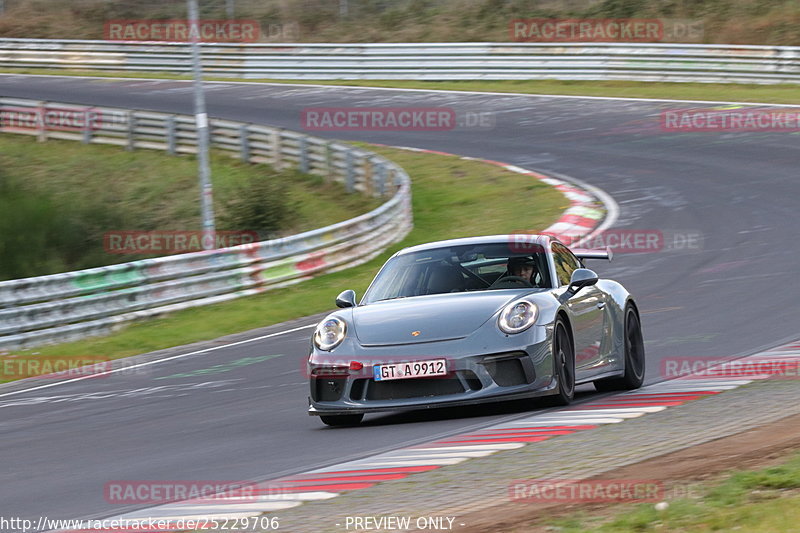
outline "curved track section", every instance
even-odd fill
[[[621,208],[616,229],[660,232],[666,237],[701,236],[692,249],[666,249],[652,253],[618,254],[613,264],[597,264],[597,270],[624,283],[641,302],[648,355],[648,382],[659,380],[660,363],[670,357],[731,357],[755,352],[795,334],[800,318],[795,262],[800,252],[795,226],[800,152],[797,133],[664,133],[657,128],[660,111],[715,104],[299,86],[209,83],[207,95],[210,115],[302,130],[301,112],[305,107],[451,106],[459,113],[486,113],[493,118],[493,129],[461,127],[449,132],[330,132],[327,136],[438,150],[506,162],[557,176],[566,175],[598,186],[613,196]],[[373,415],[362,428],[328,429],[305,414],[307,387],[301,371],[313,317],[236,337],[238,345],[216,341],[201,348],[183,347],[170,353],[187,355],[140,367],[140,372],[25,391],[0,388],[1,454],[15,458],[0,477],[3,507],[25,517],[51,516],[61,518],[116,515],[145,505],[112,505],[103,498],[103,486],[113,480],[227,480],[275,478],[478,429],[530,415],[530,405],[518,404],[423,413]],[[172,81],[113,80],[49,77],[0,76],[0,95],[185,113],[191,111],[190,84]],[[520,229],[525,228],[525,214],[520,212]],[[582,401],[598,396],[586,391]]]

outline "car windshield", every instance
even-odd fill
[[[370,303],[383,300],[435,294],[533,287],[543,288],[550,287],[549,271],[545,252],[539,245],[515,252],[508,243],[490,243],[446,247],[402,254],[391,259],[380,272],[365,295],[362,303]]]

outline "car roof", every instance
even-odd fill
[[[540,245],[546,249],[549,243],[555,239],[551,235],[531,234],[509,234],[505,235],[498,235],[480,236],[445,240],[422,244],[402,249],[395,255],[402,255],[409,253],[452,246],[482,244],[500,244],[515,243],[536,244]]]

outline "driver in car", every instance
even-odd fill
[[[509,275],[521,278],[535,287],[537,284],[536,276],[538,273],[538,269],[536,263],[532,257],[526,257],[513,257],[509,259],[507,266],[509,273]]]

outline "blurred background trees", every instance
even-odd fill
[[[618,18],[671,18],[700,20],[704,23],[706,43],[800,45],[800,3],[796,0],[200,0],[201,18],[224,19],[232,12],[234,18],[254,19],[260,22],[263,42],[342,42],[509,41],[509,21],[519,18],[545,17]],[[114,19],[185,19],[185,0],[0,0],[0,37],[79,39],[103,39],[103,22]]]

